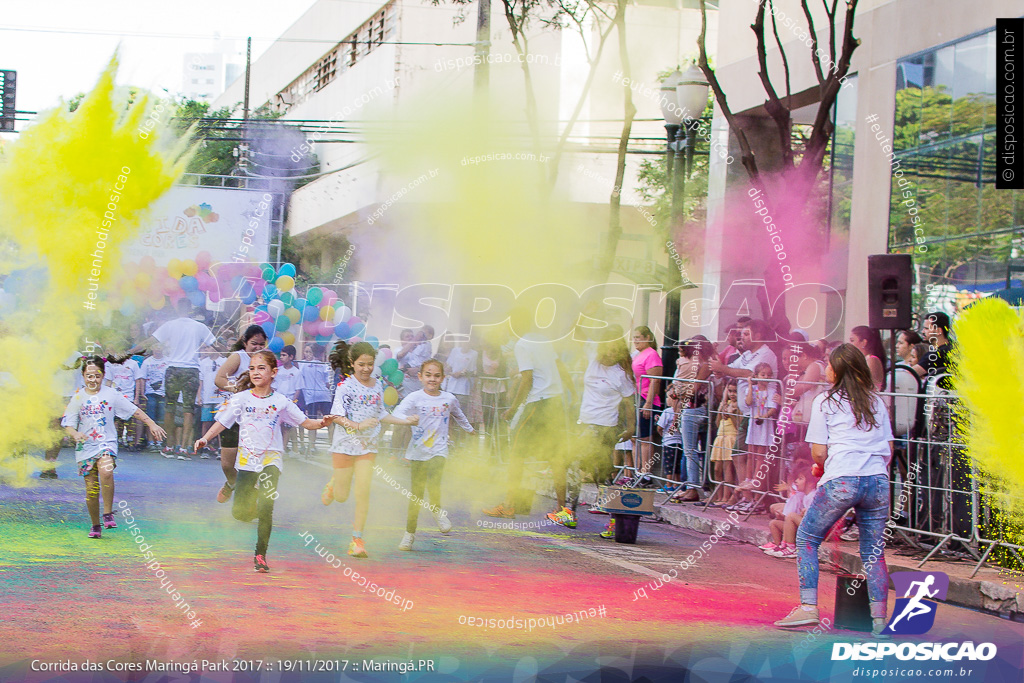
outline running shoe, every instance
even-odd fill
[[[210,458],[210,456],[206,448],[202,449],[200,449],[199,454],[199,458],[205,460],[211,459]]]
[[[444,511],[440,512],[435,512],[432,510],[431,512],[442,534],[447,534],[452,530],[452,525]]]
[[[39,477],[41,479],[58,479],[57,470],[54,468],[50,469],[46,469],[41,471]]]
[[[368,556],[366,552],[362,538],[353,538],[348,549],[348,555],[358,558],[367,558]]]
[[[557,511],[547,514],[547,518],[556,523],[557,524],[570,528],[576,528],[577,524],[577,520],[575,515],[568,507],[563,507]]]
[[[402,551],[411,551],[413,546],[415,535],[412,533],[406,532],[403,537],[398,549]]]
[[[770,541],[770,542],[757,547],[765,552],[772,551],[779,549],[780,545]]]
[[[615,520],[611,519],[604,530],[599,534],[601,538],[610,539],[614,539],[615,535]]]
[[[871,635],[878,639],[892,639],[889,634],[884,633],[887,625],[887,620],[884,618],[872,618],[872,626]]]
[[[169,459],[174,459],[176,456],[175,450],[171,447],[164,447],[161,452],[162,456]]]
[[[90,532],[88,534],[88,538],[101,538],[102,534],[102,525],[93,525]]]
[[[609,513],[600,507],[596,505],[588,507],[588,513],[593,514],[608,515]]]
[[[231,498],[233,492],[234,486],[227,482],[226,481],[219,491],[217,495],[217,502],[222,503],[227,503]]]
[[[333,478],[326,483],[321,495],[321,501],[323,505],[327,506],[331,504],[334,500]]]
[[[817,625],[819,622],[819,615],[817,606],[807,605],[800,605],[796,607],[784,618],[774,622],[775,626],[787,628],[792,627],[808,625]]]
[[[254,557],[254,571],[261,573],[268,573],[270,569],[268,564],[267,564],[265,556],[257,553]]]
[[[114,517],[114,515],[111,511],[111,513],[103,513],[103,526],[108,529],[117,528],[117,524]]]
[[[766,553],[771,556],[785,559],[797,557],[797,552],[795,546],[787,545],[785,544],[777,549],[777,550]]]
[[[482,513],[490,517],[505,518],[511,519],[515,517],[515,507],[507,508],[502,504],[500,504],[490,509],[483,509]]]

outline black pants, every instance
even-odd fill
[[[410,498],[408,507],[406,532],[415,533],[421,508],[424,501],[424,493],[428,491],[430,504],[440,513],[441,507],[441,481],[446,459],[445,457],[437,456],[425,461],[411,461],[411,475]]]
[[[265,467],[261,473],[241,470],[237,473],[232,511],[233,516],[240,521],[249,522],[258,516],[257,540],[255,554],[266,555],[272,528],[274,502],[278,496],[277,487],[280,471],[275,465]]]

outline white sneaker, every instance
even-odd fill
[[[443,511],[440,513],[431,512],[442,534],[448,534],[452,528],[452,524]]]
[[[411,533],[406,532],[403,537],[398,549],[404,551],[411,551],[414,541],[415,536]]]

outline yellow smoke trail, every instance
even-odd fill
[[[13,457],[28,448],[50,445],[56,437],[48,423],[63,411],[61,364],[79,348],[84,323],[102,318],[101,291],[119,274],[119,246],[135,235],[149,208],[184,172],[188,145],[162,123],[144,139],[137,133],[151,102],[143,96],[129,108],[113,94],[118,60],[116,54],[94,88],[73,114],[61,107],[39,116],[38,122],[22,133],[16,143],[5,148],[0,171],[0,242],[13,243],[19,267],[42,265],[48,268],[48,279],[27,306],[7,317],[0,332],[0,356],[4,372],[0,402],[5,424],[0,433],[0,478],[22,483],[40,460]],[[97,304],[97,310],[85,310],[86,303]]]
[[[955,386],[962,399],[962,427],[967,457],[972,459],[979,471],[981,491],[992,505],[1003,513],[1009,523],[1012,542],[1021,543],[1021,525],[1024,520],[1024,463],[1019,454],[1021,436],[1024,432],[1024,386],[1019,379],[1024,376],[1024,328],[1021,317],[1005,302],[999,299],[987,298],[973,304],[965,310],[955,325],[957,352],[955,368]]]

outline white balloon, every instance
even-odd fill
[[[352,316],[351,308],[350,310],[347,306],[342,305],[341,307],[336,308],[334,318],[334,324],[336,325],[342,322],[347,322]]]
[[[275,319],[282,314],[286,307],[284,303],[280,299],[275,299],[267,304],[267,309],[271,316]]]

